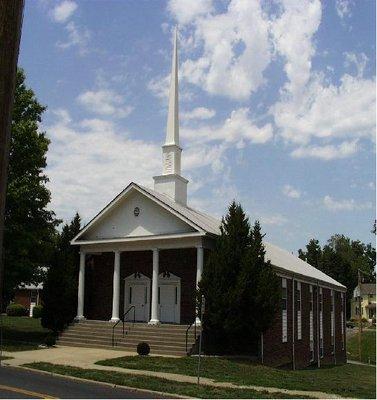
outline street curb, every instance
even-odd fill
[[[30,371],[46,375],[59,377],[66,378],[77,381],[80,381],[88,383],[92,383],[100,385],[108,386],[114,388],[128,389],[129,390],[148,393],[157,394],[159,395],[182,399],[195,399],[195,398],[177,394],[173,393],[164,392],[156,391],[148,389],[142,389],[129,386],[119,385],[109,383],[105,382],[76,377],[73,376],[60,374],[31,368],[30,367],[16,366],[8,366],[11,368],[16,368]]]

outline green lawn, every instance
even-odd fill
[[[369,361],[374,364],[376,363],[376,330],[364,330],[362,334],[361,349],[361,362],[368,363]],[[359,341],[358,334],[355,334],[347,340],[347,355],[350,360],[360,361],[359,356]]]
[[[204,357],[202,361],[202,376],[221,381],[232,382],[236,384],[266,386],[289,389],[306,390],[313,390],[336,394],[346,397],[375,398],[376,388],[375,369],[367,366],[352,365],[324,366],[320,369],[314,368],[293,371],[274,368],[258,365],[246,360],[229,359],[217,357]],[[170,372],[194,376],[196,375],[197,357],[170,358],[164,357],[148,357],[130,356],[101,361],[96,364],[143,370]]]
[[[3,351],[20,351],[37,349],[39,344],[43,343],[46,336],[49,332],[49,330],[45,329],[41,326],[40,319],[36,319],[27,317],[16,317],[0,316],[3,329]]]
[[[85,369],[74,367],[44,363],[32,363],[24,365],[30,368],[46,371],[59,374],[66,375],[103,382],[132,387],[134,388],[152,390],[162,392],[182,395],[197,398],[291,398],[291,396],[280,393],[270,393],[251,390],[224,388],[220,388],[172,381],[160,378],[140,376],[123,373],[108,371],[104,371],[92,369]]]

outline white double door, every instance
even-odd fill
[[[139,322],[148,322],[150,317],[151,296],[150,289],[151,283],[150,279],[140,273],[138,277],[131,275],[125,279],[124,304],[124,313],[132,307],[126,316],[126,320],[131,321],[135,313],[135,320]],[[180,279],[172,274],[167,277],[160,273],[158,291],[158,300],[159,321],[167,323],[180,323]]]

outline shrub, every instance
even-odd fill
[[[50,347],[55,345],[56,341],[56,336],[52,333],[51,333],[47,335],[45,339],[45,344]]]
[[[27,311],[25,307],[20,304],[9,304],[6,310],[7,315],[10,316],[23,316],[27,315]]]
[[[144,342],[140,342],[137,346],[137,353],[142,356],[145,356],[149,354],[150,352],[150,347],[148,343]]]
[[[34,307],[32,313],[33,318],[37,318],[35,319],[41,318],[42,312],[42,306],[40,305],[38,305]]]

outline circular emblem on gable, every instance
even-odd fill
[[[139,216],[140,212],[140,208],[139,207],[135,207],[134,210],[134,216],[137,217]]]

